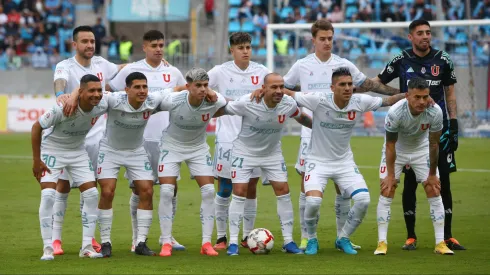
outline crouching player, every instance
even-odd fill
[[[41,199],[39,214],[41,233],[44,245],[44,253],[40,260],[54,260],[54,250],[52,244],[52,226],[53,206],[55,201],[56,183],[64,168],[72,176],[74,183],[78,183],[84,202],[82,211],[83,239],[79,257],[99,258],[103,255],[95,252],[92,246],[92,239],[94,235],[97,216],[98,191],[96,187],[93,167],[87,152],[84,147],[85,138],[87,134],[101,115],[107,111],[107,101],[103,100],[101,83],[98,77],[91,75],[85,75],[80,79],[79,100],[78,108],[73,116],[67,117],[63,113],[62,107],[57,105],[43,115],[32,127],[33,173],[41,186]],[[44,137],[41,142],[42,129],[46,129]]]
[[[423,78],[412,78],[408,84],[408,91],[405,99],[400,101],[391,107],[385,119],[386,138],[380,168],[381,191],[377,208],[378,238],[378,246],[374,253],[376,255],[385,255],[387,251],[387,236],[388,226],[391,214],[391,205],[403,167],[409,164],[415,173],[418,183],[422,182],[430,205],[430,216],[432,220],[435,232],[435,240],[436,244],[434,252],[440,254],[453,254],[444,241],[444,224],[445,214],[440,192],[441,187],[437,170],[439,155],[439,141],[443,127],[443,116],[441,108],[437,105],[427,108],[429,97],[429,86]]]

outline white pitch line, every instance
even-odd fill
[[[10,160],[14,159],[19,160],[31,160],[32,158],[31,156],[15,155],[0,155],[0,160]],[[459,172],[466,172],[485,173],[490,173],[490,169],[479,169],[461,168],[457,168],[458,173]],[[379,166],[367,166],[359,165],[358,167],[362,169],[379,169]],[[294,164],[287,164],[288,167],[293,167],[296,165]]]

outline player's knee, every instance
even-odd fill
[[[248,189],[248,188],[247,184],[233,184],[233,188],[232,191],[233,195],[241,197],[246,197]]]
[[[139,189],[139,194],[140,198],[146,199],[151,198],[152,198],[153,194],[153,187],[151,186],[146,186],[144,187]]]
[[[56,185],[56,191],[58,191],[60,193],[69,193],[70,191],[70,185],[69,181],[65,180],[63,180],[59,179]]]
[[[206,184],[201,187],[201,192],[202,200],[205,201],[214,201],[214,197],[215,191],[214,184]]]
[[[428,198],[436,197],[440,195],[440,191],[434,186],[426,184],[424,187],[424,189]]]
[[[101,191],[101,198],[106,199],[112,200],[113,199],[115,194],[115,190],[114,190],[111,188],[102,188]]]
[[[314,213],[318,212],[320,208],[322,203],[322,199],[321,197],[311,196],[307,196],[306,199],[306,209],[308,209],[308,212]]]
[[[282,184],[277,184],[273,185],[276,196],[288,194],[289,192],[289,187],[287,183],[280,183]]]
[[[354,200],[354,205],[356,205],[359,209],[366,210],[368,209],[370,202],[370,197],[369,193],[366,188],[365,192],[364,189],[353,196],[352,197],[353,202]]]
[[[228,198],[231,196],[232,190],[232,184],[230,179],[222,178],[220,178],[219,181],[219,189],[217,193],[217,195],[223,198]]]

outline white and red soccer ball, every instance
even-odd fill
[[[258,228],[251,231],[248,237],[247,242],[250,251],[255,254],[267,254],[273,249],[274,243],[274,237],[270,231],[264,228]]]

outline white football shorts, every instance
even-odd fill
[[[297,160],[295,166],[295,168],[299,174],[305,172],[305,168],[304,166],[307,155],[311,148],[311,138],[309,137],[302,137],[301,140],[300,146],[298,151]]]
[[[213,164],[214,175],[216,178],[219,177],[229,179],[231,178],[231,153],[233,145],[231,142],[216,142],[215,146],[214,157],[214,166]],[[258,178],[262,175],[261,169],[255,168],[252,172],[251,178]]]
[[[394,169],[395,171],[395,178],[399,183],[400,179],[400,176],[405,165],[407,169],[411,168],[415,173],[417,182],[420,183],[426,181],[429,174],[430,168],[430,163],[429,150],[418,151],[411,153],[407,153],[397,152]],[[387,175],[386,159],[385,155],[385,151],[383,149],[382,153],[380,166],[379,173],[379,178],[384,179]],[[439,177],[438,168],[436,172],[437,177]]]
[[[206,143],[205,146],[200,146],[201,148],[194,151],[184,150],[180,151],[174,146],[163,144],[160,150],[160,157],[157,169],[158,177],[179,177],[182,162],[186,163],[189,169],[191,176],[213,176],[213,160],[209,152],[209,147]]]
[[[117,150],[101,143],[97,163],[97,179],[118,178],[120,167],[125,167],[129,180],[133,181],[136,180],[153,180],[153,174],[151,165],[146,151],[143,146],[133,150]]]
[[[44,172],[40,182],[57,182],[61,174],[69,173],[73,181],[72,187],[78,187],[87,182],[95,182],[94,169],[87,153],[84,149],[80,150],[70,151],[56,151],[56,152],[44,150],[41,151],[41,159],[51,171],[51,173]]]
[[[288,178],[287,169],[281,149],[266,156],[261,156],[253,157],[244,155],[239,152],[232,152],[231,163],[231,173],[230,177],[233,183],[248,183],[251,178],[256,177],[254,174],[254,170],[258,170],[260,168],[263,177],[270,181],[281,182],[287,182]]]

